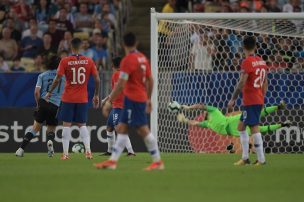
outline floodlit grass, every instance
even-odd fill
[[[50,202],[65,202],[69,201],[78,202],[96,201],[117,202],[198,202],[202,201],[211,202],[230,202],[274,202],[303,201],[302,193],[304,182],[304,155],[299,154],[281,155],[267,155],[267,165],[260,167],[249,166],[241,167],[233,167],[233,162],[239,159],[239,155],[207,154],[161,154],[167,168],[163,171],[147,172],[142,169],[150,164],[150,158],[148,154],[139,154],[135,157],[121,157],[117,170],[98,170],[93,167],[93,163],[107,159],[96,154],[94,160],[86,160],[82,154],[72,154],[70,161],[61,161],[58,154],[53,158],[48,158],[46,154],[26,153],[24,158],[18,158],[11,154],[0,154],[0,200],[4,202],[12,201],[21,202],[33,202],[37,201]]]

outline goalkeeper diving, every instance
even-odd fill
[[[208,128],[221,135],[226,135],[238,137],[240,136],[237,126],[241,116],[241,112],[238,114],[225,116],[219,109],[215,107],[202,104],[196,104],[189,106],[185,105],[181,105],[181,109],[186,110],[190,110],[199,109],[205,111],[205,120],[201,121],[189,120],[181,111],[177,116],[178,121],[193,126],[197,126],[203,128]],[[283,127],[289,127],[291,123],[288,119],[286,122],[276,124],[268,125],[259,126],[261,133],[265,133],[273,131]],[[279,105],[275,106],[266,107],[262,109],[260,117],[263,117],[278,110],[286,109],[285,108],[286,105],[284,101],[281,101]],[[247,126],[247,133],[250,134],[250,130]]]

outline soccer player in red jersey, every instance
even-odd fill
[[[117,84],[108,97],[107,102],[112,102],[121,93],[122,89],[125,95],[124,100],[124,104],[123,108],[117,129],[117,139],[114,145],[110,159],[100,163],[95,164],[96,168],[115,169],[119,158],[126,144],[128,136],[128,130],[130,126],[136,128],[138,133],[143,139],[148,150],[152,157],[153,163],[144,170],[160,170],[164,169],[164,165],[161,159],[156,139],[150,131],[148,126],[147,115],[146,113],[150,113],[152,109],[151,98],[153,87],[153,82],[150,65],[146,57],[136,49],[137,44],[135,35],[132,32],[125,34],[123,38],[126,55],[123,59],[120,66],[120,76]]]
[[[250,164],[249,157],[249,137],[246,131],[246,126],[249,126],[252,135],[254,140],[254,145],[256,149],[257,156],[257,160],[254,165],[261,165],[265,164],[265,158],[263,148],[263,142],[259,128],[260,114],[264,104],[264,97],[266,93],[268,84],[267,81],[267,69],[266,62],[261,59],[260,57],[255,55],[256,43],[256,39],[252,36],[247,36],[243,41],[243,47],[246,57],[243,61],[241,65],[241,73],[240,80],[233,94],[231,99],[228,104],[228,110],[231,111],[234,105],[236,100],[241,92],[243,96],[243,105],[242,114],[238,125],[238,129],[240,133],[240,139],[242,147],[242,159],[235,163],[235,165],[243,165]]]
[[[101,155],[111,155],[113,146],[115,142],[115,132],[114,130],[118,124],[118,123],[123,106],[123,102],[124,96],[122,91],[113,101],[112,104],[112,108],[111,112],[107,111],[107,107],[106,106],[102,108],[103,114],[106,116],[108,116],[106,134],[107,132],[108,151]],[[122,58],[120,57],[116,57],[112,59],[112,67],[114,71],[112,75],[111,84],[112,90],[115,87],[119,79],[120,71],[120,63]],[[135,156],[129,137],[128,138],[126,142],[126,148],[128,152],[127,156]]]
[[[56,76],[49,91],[46,96],[48,100],[51,96],[53,91],[58,84],[62,76],[66,76],[66,81],[64,91],[62,95],[61,101],[61,105],[58,114],[58,119],[63,121],[62,141],[63,145],[63,154],[61,158],[63,160],[69,159],[68,151],[69,149],[69,144],[71,136],[71,126],[74,122],[80,129],[80,136],[81,136],[86,150],[85,155],[87,159],[93,159],[90,147],[90,138],[88,130],[86,126],[87,119],[88,103],[88,95],[87,88],[90,75],[93,75],[94,80],[95,84],[95,90],[93,100],[93,105],[96,109],[99,104],[99,88],[100,80],[98,72],[94,62],[90,58],[83,56],[79,54],[79,50],[81,45],[81,40],[78,38],[74,38],[71,42],[71,46],[73,55],[66,57],[62,58],[59,65]]]

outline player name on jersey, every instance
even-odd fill
[[[266,62],[264,61],[253,61],[252,64],[253,67],[260,66],[266,66]]]
[[[84,64],[88,64],[88,60],[74,60],[76,61],[72,60],[74,61],[70,61],[69,60],[68,65],[75,65]]]

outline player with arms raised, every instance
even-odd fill
[[[266,62],[261,59],[260,57],[255,55],[256,43],[256,39],[252,36],[247,36],[243,41],[243,47],[246,57],[243,61],[241,65],[241,74],[239,82],[233,94],[231,99],[228,104],[228,111],[232,110],[236,100],[241,92],[243,96],[243,105],[242,114],[239,121],[238,128],[240,135],[240,140],[242,147],[242,159],[235,163],[235,165],[243,165],[250,164],[249,157],[249,137],[246,131],[246,126],[249,126],[254,141],[254,145],[256,149],[257,156],[257,160],[254,165],[261,165],[265,164],[265,158],[263,148],[263,142],[259,127],[260,117],[261,111],[263,107],[264,103],[264,97],[266,93],[267,89],[267,78],[266,71],[267,69]]]
[[[122,91],[113,101],[112,104],[112,108],[111,112],[107,111],[110,108],[106,106],[102,108],[103,114],[108,117],[107,123],[107,127],[106,131],[107,135],[107,139],[108,147],[107,152],[106,152],[101,155],[107,155],[105,156],[111,155],[113,146],[115,142],[115,133],[114,129],[115,129],[118,123],[123,106],[123,102],[124,96]],[[120,70],[121,57],[116,57],[112,59],[112,67],[114,71],[112,75],[111,82],[112,89],[115,89],[114,88],[118,81],[119,80]],[[128,152],[127,156],[135,156],[129,137],[128,138],[126,142],[126,148]]]
[[[124,89],[124,105],[117,129],[117,139],[114,145],[110,159],[100,163],[95,164],[96,168],[101,169],[101,168],[108,169],[115,169],[117,165],[117,162],[124,148],[125,148],[128,137],[128,132],[129,126],[137,128],[137,132],[144,140],[145,144],[153,159],[153,163],[144,170],[159,170],[164,169],[164,165],[161,159],[156,139],[150,131],[148,126],[147,115],[146,113],[150,113],[152,109],[151,98],[153,87],[153,82],[150,65],[146,57],[136,49],[137,44],[135,35],[132,33],[126,33],[123,38],[126,55],[121,62],[120,71],[121,71],[119,81],[109,96],[106,102],[112,102]]]
[[[90,75],[93,75],[94,80],[95,84],[95,90],[93,100],[93,104],[96,109],[99,104],[99,88],[100,80],[98,72],[96,67],[94,63],[90,58],[80,55],[79,52],[81,44],[81,40],[78,38],[74,38],[71,42],[71,46],[73,55],[66,57],[62,58],[58,68],[57,74],[48,93],[45,98],[49,99],[52,95],[53,91],[58,84],[62,76],[66,76],[66,82],[64,90],[62,97],[62,102],[59,111],[58,115],[58,119],[62,120],[63,122],[62,140],[63,146],[63,154],[61,158],[63,160],[69,159],[69,144],[71,136],[71,126],[74,122],[80,129],[80,135],[83,141],[86,151],[84,156],[88,159],[93,159],[90,147],[90,138],[88,130],[86,126],[87,119],[88,103],[88,95],[87,88]]]
[[[53,142],[55,138],[55,131],[57,124],[58,126],[58,121],[56,117],[57,111],[60,104],[61,97],[64,87],[65,78],[63,77],[59,82],[58,86],[54,89],[54,93],[51,99],[47,102],[44,97],[47,93],[52,82],[56,75],[57,68],[60,61],[60,58],[56,56],[52,56],[49,61],[47,66],[48,70],[40,74],[39,74],[36,85],[34,93],[37,107],[34,115],[34,123],[32,129],[25,134],[22,143],[16,152],[16,157],[23,157],[25,148],[29,143],[37,134],[41,129],[43,122],[45,122],[47,126],[47,140],[48,156],[51,157],[54,155]]]

